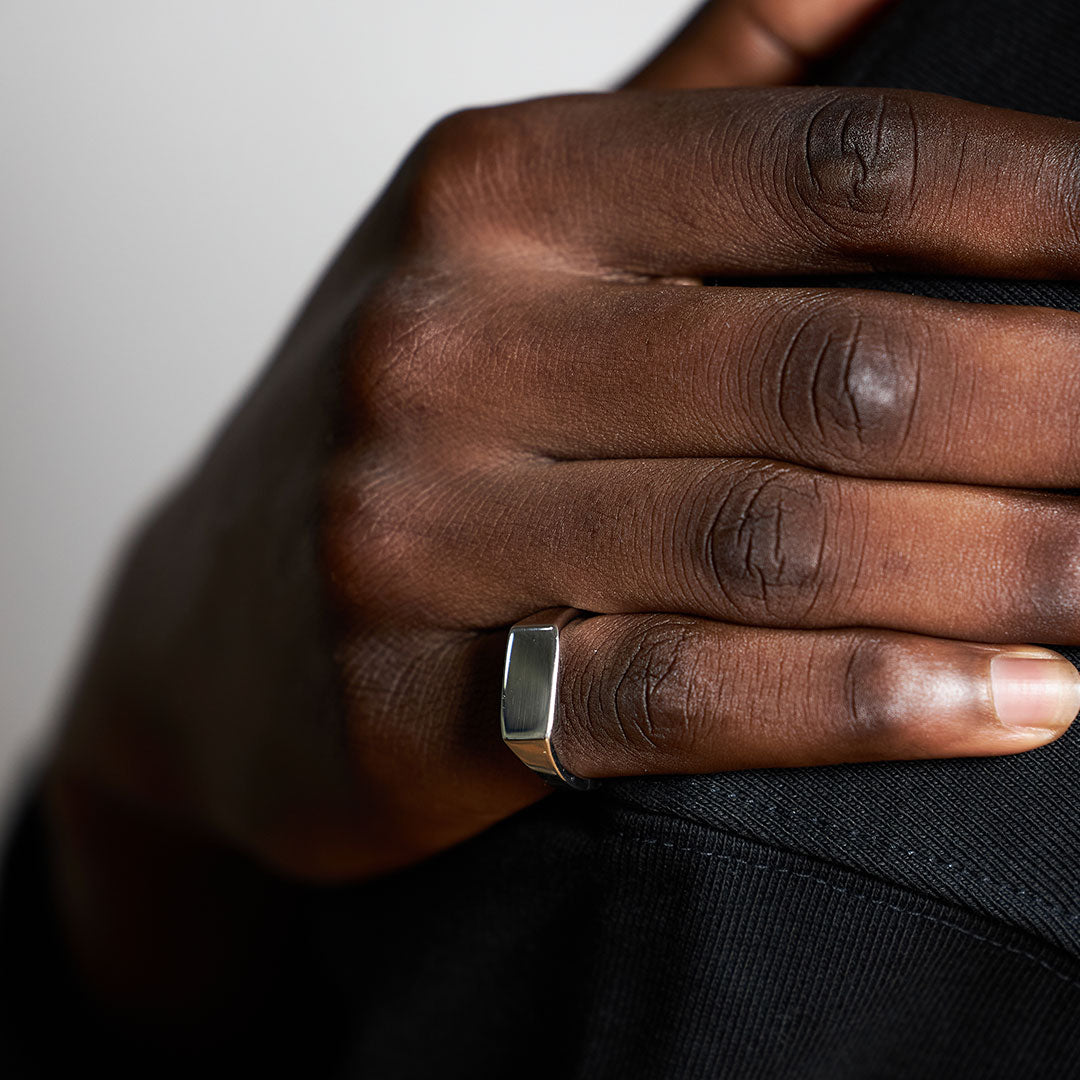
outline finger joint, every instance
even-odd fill
[[[777,440],[790,451],[825,467],[892,462],[905,450],[910,440],[920,396],[927,333],[913,318],[906,326],[883,318],[868,304],[858,309],[846,304],[833,302],[825,304],[801,305],[780,315],[772,334],[773,379],[776,406],[774,415],[765,419],[778,427]]]
[[[720,597],[725,614],[752,623],[807,616],[817,607],[829,574],[831,537],[828,525],[829,479],[804,470],[771,463],[761,463],[735,476],[724,474],[704,486],[704,504],[690,551],[696,564],[694,576],[714,603]]]
[[[912,215],[919,162],[919,125],[909,96],[899,91],[846,91],[814,105],[800,117],[792,143],[792,166],[787,172],[787,197],[800,219],[810,227],[827,248],[840,251],[873,249],[894,234]]]

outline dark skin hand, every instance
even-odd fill
[[[330,270],[265,376],[196,470],[136,539],[74,695],[47,777],[46,799],[66,927],[89,984],[114,1007],[197,1025],[274,968],[272,942],[289,915],[262,867],[302,880],[333,881],[381,875],[457,844],[545,795],[549,789],[502,746],[495,717],[506,626],[538,609],[567,604],[595,614],[564,632],[559,754],[576,774],[599,777],[1021,752],[1055,739],[1077,714],[1080,685],[1069,663],[1028,641],[1080,644],[1080,502],[1036,489],[1079,486],[1080,317],[1059,311],[966,305],[851,289],[702,287],[702,279],[905,270],[1028,278],[1074,276],[1080,249],[1080,125],[911,92],[796,88],[688,90],[684,87],[791,80],[874,4],[714,4],[622,93],[555,98],[453,115],[426,134]]]

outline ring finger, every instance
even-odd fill
[[[1010,649],[899,633],[861,630],[799,631],[741,627],[677,616],[622,615],[595,617],[570,624],[563,633],[560,702],[559,754],[573,773],[594,777],[656,773],[699,773],[747,768],[803,766],[857,761],[993,755],[1026,750],[1052,740],[1072,721],[1080,707],[1080,677],[1068,662],[1051,651],[1028,646]]]

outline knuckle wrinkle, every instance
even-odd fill
[[[857,463],[872,455],[893,457],[904,447],[912,427],[919,395],[922,343],[917,328],[891,327],[877,316],[830,304],[807,313],[800,309],[785,317],[776,333],[777,409],[782,438],[795,450],[828,463]]]
[[[766,466],[763,470],[731,481],[713,500],[713,509],[704,517],[700,547],[705,588],[713,595],[722,595],[738,617],[750,622],[807,613],[815,604],[825,578],[824,565],[827,555],[826,495],[819,477],[778,466]]]
[[[918,127],[908,98],[900,92],[851,92],[842,94],[813,108],[802,125],[803,146],[791,175],[791,192],[797,207],[834,245],[843,246],[888,233],[910,215],[918,160]]]

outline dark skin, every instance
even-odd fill
[[[795,80],[805,58],[830,48],[874,4],[715,3],[622,93],[550,99],[453,115],[426,134],[325,277],[266,374],[194,472],[136,537],[72,698],[44,788],[63,917],[86,982],[113,1010],[200,1031],[271,983],[289,904],[275,880],[340,881],[381,875],[447,849],[541,798],[550,790],[500,744],[495,716],[506,626],[554,604],[597,613],[564,632],[559,754],[575,773],[595,777],[1021,752],[1055,739],[1076,714],[1080,691],[1070,665],[1028,641],[1080,644],[1079,502],[1034,489],[1080,486],[1080,450],[1071,434],[1080,399],[1080,317],[1059,311],[969,306],[852,289],[701,287],[702,278],[869,272],[881,268],[1028,278],[1074,276],[1080,249],[1080,125],[909,92],[820,89],[690,90],[686,87]],[[993,673],[1007,670],[1021,691],[1011,711]]]

